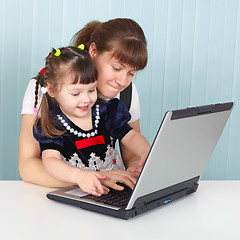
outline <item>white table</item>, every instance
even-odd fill
[[[45,197],[46,193],[53,189],[38,186],[17,181],[0,181],[1,196],[0,217],[0,229],[1,239],[22,239],[27,240],[50,239],[92,239],[101,240],[114,239],[112,240],[141,239],[151,240],[159,239],[170,240],[174,239],[209,240],[240,240],[240,181],[200,181],[200,186],[196,193],[144,214],[128,220],[124,220],[92,212],[75,207],[49,200]]]

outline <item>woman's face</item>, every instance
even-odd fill
[[[134,68],[128,65],[120,63],[117,59],[112,57],[113,53],[111,52],[105,52],[101,54],[97,54],[94,56],[91,55],[98,71],[97,88],[101,94],[105,97],[109,98],[113,98],[120,92],[127,87],[128,87],[132,80],[136,71]]]

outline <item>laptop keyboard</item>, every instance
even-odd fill
[[[119,191],[112,189],[110,189],[109,193],[106,195],[97,196],[93,195],[89,195],[85,196],[85,198],[93,200],[113,206],[118,207],[122,207],[120,208],[126,207],[127,204],[131,196],[132,190],[128,186],[120,184],[122,185],[120,186],[124,186],[124,190],[123,191]]]

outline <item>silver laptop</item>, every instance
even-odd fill
[[[163,205],[168,204],[175,200],[195,192],[198,187],[198,182],[213,152],[215,147],[233,108],[234,102],[217,104],[202,106],[173,111],[166,112],[152,145],[150,152],[140,174],[134,189],[130,190],[127,186],[123,192],[111,190],[109,194],[98,197],[86,194],[78,187],[63,188],[54,191],[47,194],[47,198],[82,208],[101,213],[125,219],[138,215]]]

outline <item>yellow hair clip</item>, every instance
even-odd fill
[[[81,50],[84,50],[85,48],[84,44],[81,44],[77,47]]]
[[[53,54],[56,56],[60,56],[61,52],[60,49],[55,49],[56,52]]]

